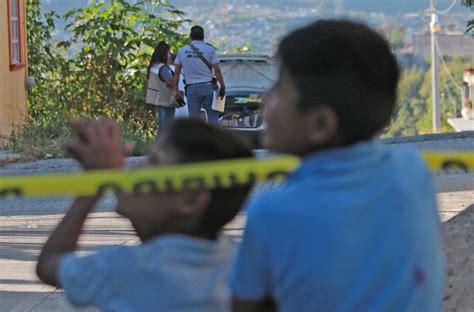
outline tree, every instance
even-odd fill
[[[68,23],[65,30],[69,32],[71,39],[54,44],[51,34],[55,28],[54,19],[58,17],[52,12],[41,15],[41,5],[39,0],[28,0],[28,27],[30,71],[38,81],[37,87],[30,92],[29,100],[30,114],[33,123],[44,125],[59,120],[66,124],[69,119],[76,117],[103,117],[112,118],[122,122],[129,133],[139,136],[153,136],[155,127],[154,112],[146,108],[144,103],[146,76],[146,69],[154,46],[161,40],[168,41],[174,49],[183,44],[187,38],[176,31],[185,22],[184,13],[176,9],[166,1],[137,1],[131,4],[124,0],[104,1],[91,1],[89,6],[68,11],[63,17]],[[150,11],[150,5],[154,5],[155,11]]]
[[[387,130],[386,135],[391,136],[416,135],[419,132],[416,126],[417,122],[425,112],[423,109],[424,107],[424,101],[419,98],[419,91],[422,84],[425,72],[417,69],[405,71],[403,74],[399,86],[398,104],[391,124]]]
[[[59,18],[54,12],[41,13],[42,6],[40,0],[27,0],[27,25],[28,67],[29,75],[33,76],[36,80],[36,84],[28,93],[28,99],[30,123],[42,125],[51,124],[63,118],[57,115],[61,112],[60,107],[61,103],[57,103],[51,95],[55,94],[58,79],[61,79],[61,72],[67,64],[65,60],[52,45],[52,34],[55,30],[55,20]]]
[[[393,136],[414,135],[432,132],[432,124],[431,73],[429,70],[412,69],[413,70],[406,70],[402,75],[399,86],[398,97],[398,104],[392,121],[390,125],[386,130],[383,136]],[[450,129],[446,119],[454,117],[455,105],[458,112],[460,111],[460,86],[462,85],[463,69],[468,60],[460,56],[450,57],[444,56],[440,73],[440,103],[442,122],[442,127],[446,130]]]
[[[463,5],[472,9],[474,9],[474,0],[462,0],[462,3]],[[468,20],[467,31],[474,31],[474,19],[471,19],[469,22]]]
[[[394,52],[396,52],[403,48],[405,44],[405,37],[406,33],[405,28],[393,19],[386,19],[377,29],[385,36],[391,47]]]

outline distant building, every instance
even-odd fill
[[[27,97],[25,84],[27,75],[26,25],[25,24],[26,8],[24,0],[0,0],[0,147],[4,145],[12,130],[27,121]]]
[[[462,34],[464,33],[444,34],[437,34],[438,42],[441,53],[452,56],[453,55],[459,55],[467,57],[473,56],[474,52],[474,37],[470,35]],[[425,33],[423,34],[413,35],[413,54],[418,56],[427,57],[431,55],[431,33]]]
[[[466,106],[467,103],[471,103],[471,106],[474,99],[474,67],[464,69],[463,81],[463,85],[462,96],[463,106]],[[474,120],[472,117],[472,105],[471,108],[471,113],[463,113],[467,115],[462,118],[458,117],[459,118],[452,118],[448,119],[448,123],[457,131],[474,131]]]

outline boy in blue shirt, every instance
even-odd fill
[[[419,154],[411,148],[389,148],[370,140],[389,122],[395,106],[399,73],[396,60],[387,43],[380,35],[366,26],[349,21],[321,20],[286,36],[279,45],[280,76],[274,87],[264,98],[264,116],[267,126],[263,136],[263,144],[271,150],[298,155],[304,159],[300,167],[290,175],[286,185],[258,196],[247,205],[247,224],[231,277],[231,285],[235,311],[260,311],[272,305],[280,311],[440,311],[444,277],[441,235],[432,178]]]
[[[67,298],[76,306],[94,306],[107,311],[229,311],[231,298],[227,283],[228,275],[233,259],[233,240],[219,233],[223,226],[236,216],[251,186],[243,185],[228,189],[196,189],[162,193],[153,192],[118,195],[117,212],[130,220],[143,244],[135,246],[118,246],[101,248],[91,255],[80,257],[74,253],[84,221],[101,196],[77,198],[62,221],[54,231],[44,246],[37,264],[37,272],[40,279],[48,284],[65,289]],[[229,133],[199,121],[181,119],[171,124],[160,137],[150,159],[150,165],[168,165],[231,158],[252,157],[251,150]],[[68,149],[85,169],[120,168],[129,148],[121,146],[118,124],[105,121],[85,121],[72,123],[76,139],[68,145]]]

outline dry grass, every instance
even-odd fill
[[[63,158],[67,157],[62,148],[62,145],[71,138],[71,132],[69,126],[65,125],[45,126],[37,126],[29,124],[12,134],[8,141],[6,148],[18,153],[22,155],[21,160],[28,161],[53,158]],[[154,138],[145,139],[139,136],[130,134],[125,131],[123,135],[124,141],[133,142],[135,146],[131,156],[140,156],[147,155],[153,144]]]

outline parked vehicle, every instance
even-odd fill
[[[220,56],[221,66],[225,80],[227,93],[225,110],[220,117],[220,125],[231,130],[236,132],[248,140],[256,147],[258,147],[258,139],[264,127],[262,112],[262,95],[271,88],[277,79],[277,67],[274,59],[263,55],[224,55]]]
[[[262,112],[262,97],[265,92],[271,88],[276,81],[278,73],[276,64],[273,58],[263,55],[223,55],[218,57],[220,58],[220,63],[226,84],[226,99],[225,110],[220,116],[220,126],[235,132],[246,139],[255,147],[259,147],[259,136],[264,127]],[[176,110],[176,117],[187,117],[187,106]],[[206,119],[205,111],[203,109],[202,118]]]

